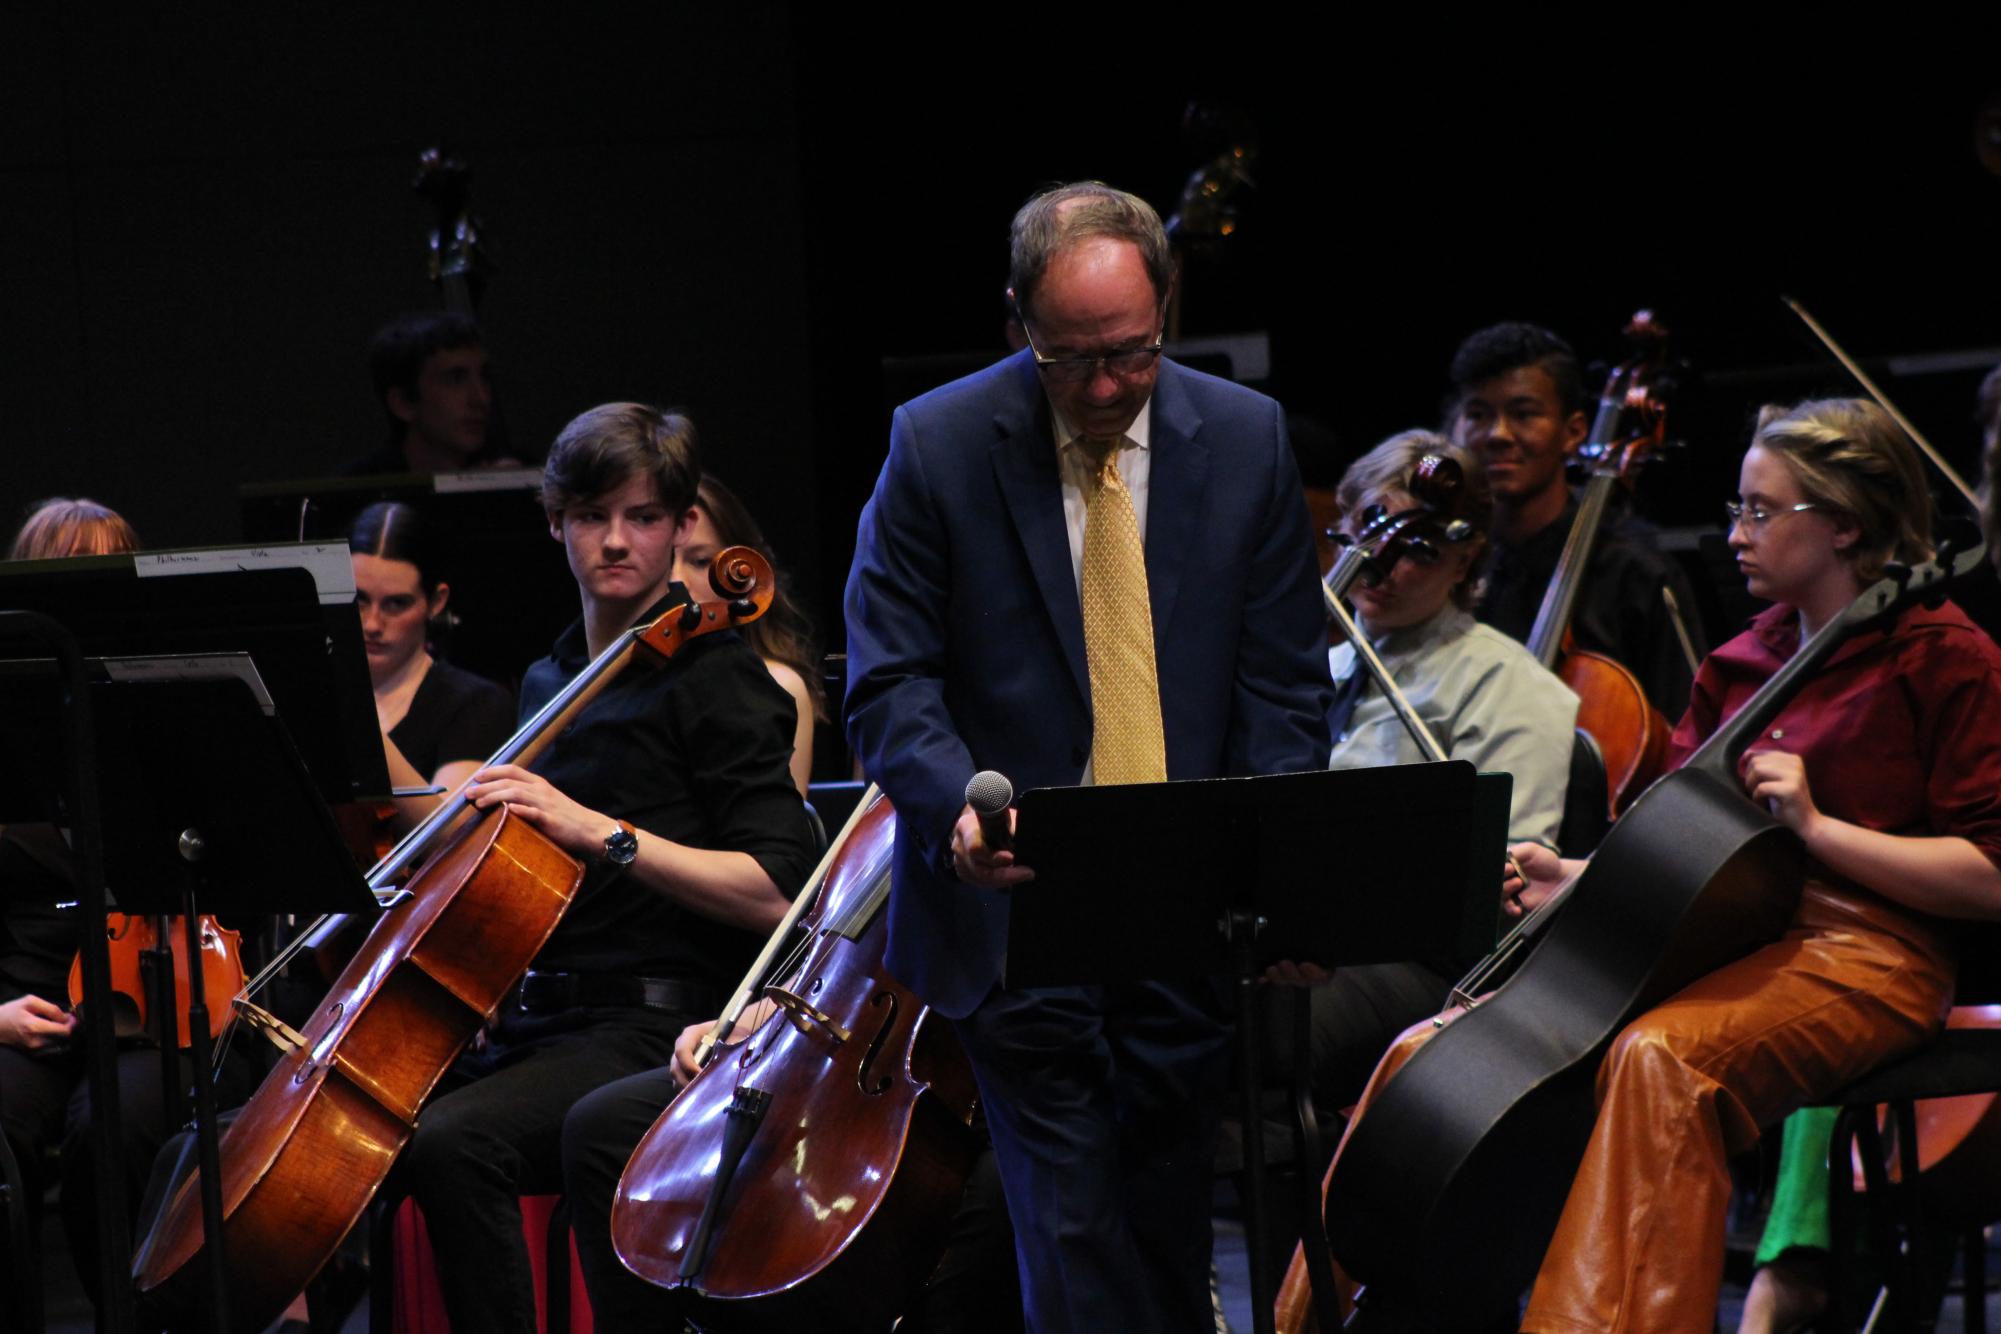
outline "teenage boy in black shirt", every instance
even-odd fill
[[[398,1171],[425,1211],[449,1315],[456,1329],[533,1331],[537,1325],[516,1197],[561,1188],[558,1143],[565,1115],[580,1096],[614,1079],[669,1064],[675,1035],[691,1020],[712,1017],[811,869],[811,834],[788,768],[794,707],[753,652],[732,633],[699,637],[664,665],[636,663],[601,693],[532,766],[499,765],[477,773],[467,794],[481,808],[503,803],[588,867],[584,884],[481,1048],[463,1057],[424,1112]],[[685,598],[669,577],[676,547],[688,534],[699,473],[688,420],[638,404],[607,404],[571,421],[551,448],[542,493],[552,535],[563,544],[581,596],[582,616],[524,678],[520,708],[527,719],[616,637]]]

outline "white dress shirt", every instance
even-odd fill
[[[1065,521],[1073,568],[1081,599],[1081,570],[1087,507],[1095,465],[1078,442],[1080,434],[1051,403],[1052,422],[1057,448]],[[1130,495],[1142,544],[1146,538],[1148,485],[1150,473],[1150,422],[1151,402],[1150,397],[1124,435],[1118,458],[1119,473]]]

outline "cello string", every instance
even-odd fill
[[[761,995],[771,976],[773,961],[785,952],[796,967],[798,945],[786,946],[787,935],[800,923],[830,874],[839,853],[881,793],[878,787],[870,782],[784,916],[726,1003],[712,1030],[696,1047],[697,1064],[705,1066],[718,1050],[728,1042],[740,1017]]]

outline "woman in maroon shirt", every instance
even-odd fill
[[[1598,1075],[1599,1117],[1523,1318],[1525,1331],[1685,1331],[1712,1327],[1722,1264],[1729,1158],[1790,1111],[1922,1043],[1938,1029],[1952,998],[1955,964],[1948,918],[2001,918],[2001,654],[1954,606],[1915,608],[1845,644],[1748,748],[1739,765],[1745,791],[1802,839],[1810,867],[1799,907],[1784,937],[1690,986],[1629,1026],[1614,1043]],[[1743,462],[1729,537],[1751,592],[1776,604],[1704,662],[1672,747],[1677,763],[1734,713],[1816,631],[1853,602],[1891,560],[1918,561],[1930,556],[1929,501],[1917,457],[1889,416],[1865,401],[1831,400],[1765,410]],[[1531,908],[1581,867],[1535,844],[1511,849],[1527,877],[1506,887]],[[1421,1038],[1406,1034],[1375,1077],[1378,1086]]]
[[[1811,868],[1799,908],[1784,938],[1698,982],[1630,1026],[1616,1042],[1599,1077],[1600,1117],[1533,1293],[1524,1326],[1531,1330],[1685,1330],[1710,1326],[1721,1268],[1729,1156],[1793,1108],[1920,1044],[1939,1027],[1951,998],[1955,967],[1946,918],[2001,917],[2001,656],[1954,606],[1908,609],[1890,626],[1849,640],[1747,750],[1739,766],[1747,793],[1802,838]],[[1895,423],[1867,401],[1824,401],[1765,411],[1743,462],[1730,539],[1751,592],[1776,604],[1705,662],[1673,746],[1684,757],[1895,559],[1914,561],[1930,555],[1927,493],[1918,461]],[[1521,848],[1531,903],[1569,873],[1546,849]]]

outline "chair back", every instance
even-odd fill
[[[1558,834],[1558,849],[1563,856],[1574,858],[1588,856],[1597,846],[1609,827],[1609,779],[1602,753],[1590,733],[1574,728],[1574,743],[1562,816]]]

